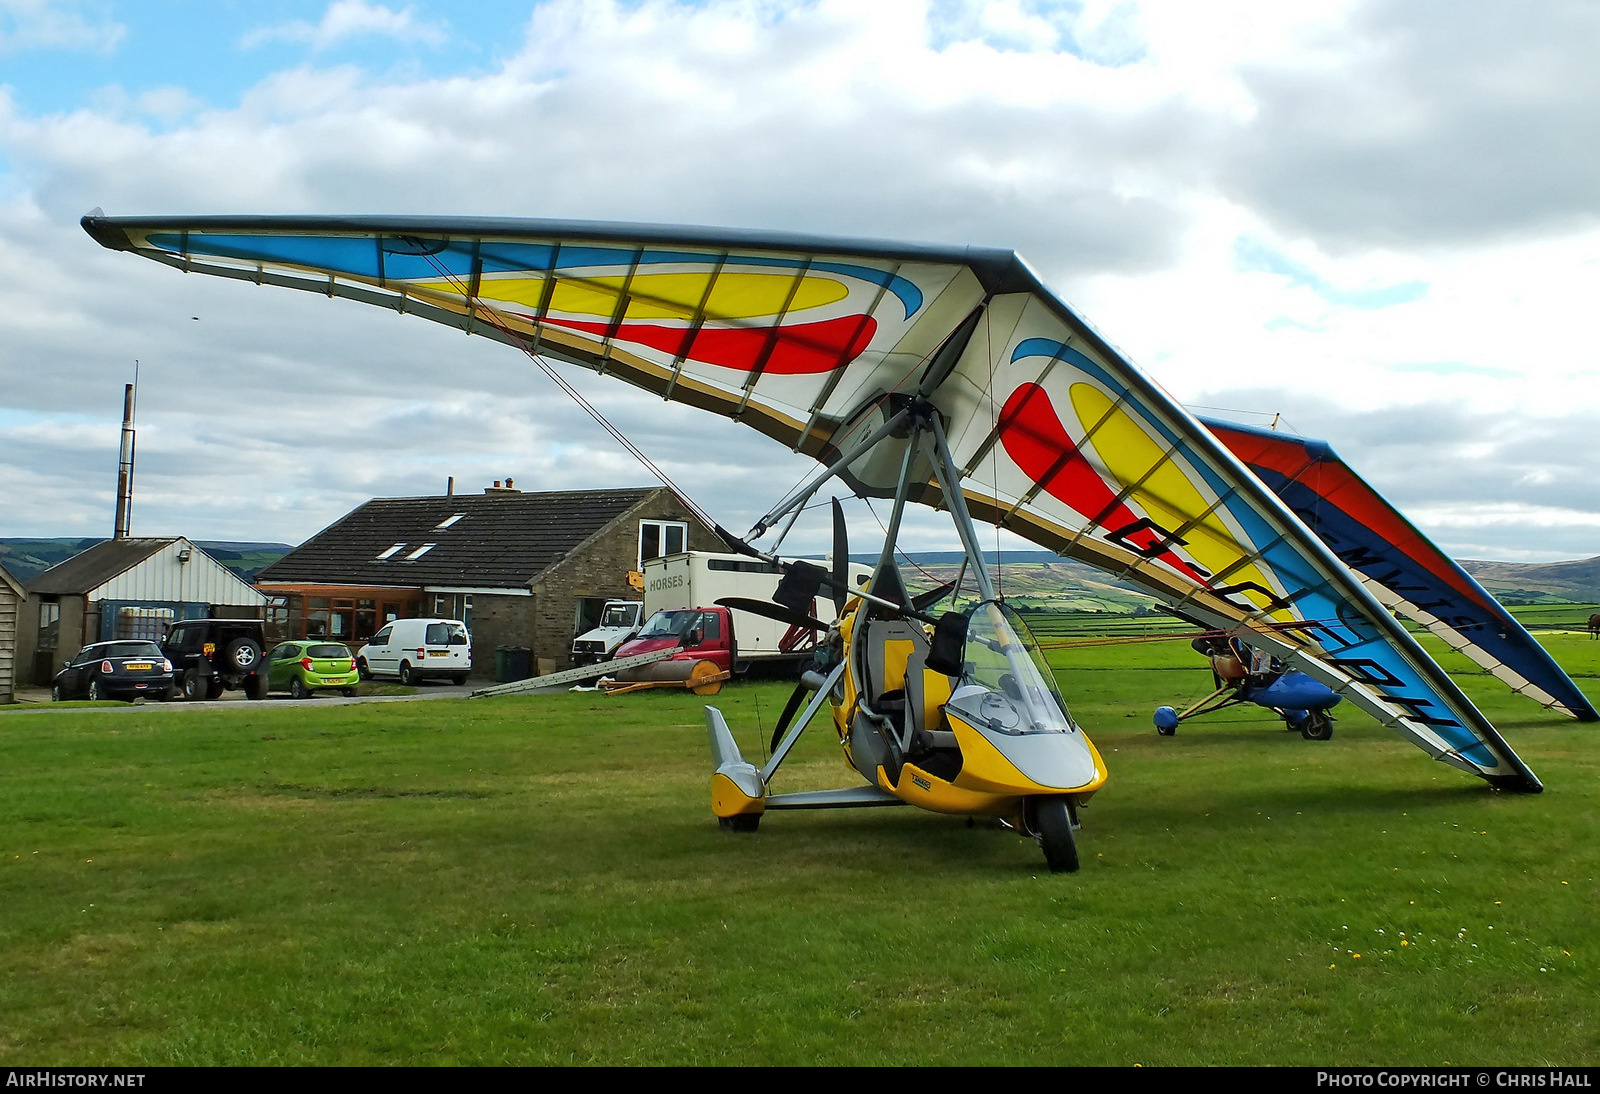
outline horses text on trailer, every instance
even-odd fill
[[[647,620],[658,612],[713,607],[720,598],[737,597],[769,601],[781,576],[775,565],[741,555],[693,551],[647,560],[644,564],[644,607]],[[803,660],[810,657],[815,644],[814,632],[735,609],[731,614],[740,664],[759,661]],[[825,623],[834,620],[833,603],[826,597],[818,597],[810,613]],[[851,576],[858,585],[870,577],[870,567],[852,563]]]

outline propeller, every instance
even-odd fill
[[[811,689],[803,682],[797,685],[787,701],[773,732],[768,750],[769,754],[776,752],[790,723]]]
[[[842,615],[849,592],[849,559],[847,533],[841,505],[837,497],[832,497],[833,534],[833,549],[832,596],[836,616]]]
[[[936,588],[917,595],[911,598],[912,607],[919,612],[923,612],[948,596],[957,588],[958,581],[953,581],[942,584]]]
[[[815,618],[782,605],[767,601],[741,597],[725,597],[715,600],[716,604],[730,609],[744,611],[793,626],[800,626],[821,632],[829,630],[829,625]]]

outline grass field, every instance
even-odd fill
[[[721,832],[710,815],[702,700],[659,692],[607,699],[585,694],[360,706],[240,703],[237,709],[68,710],[0,719],[0,1064],[526,1063],[1599,1064],[1600,729],[1548,714],[1479,673],[1460,679],[1549,788],[1539,796],[1503,795],[1426,757],[1352,711],[1327,743],[1305,742],[1264,713],[1236,711],[1158,739],[1149,711],[1205,692],[1210,677],[1183,641],[1055,649],[1063,691],[1111,765],[1111,783],[1083,813],[1080,874],[1048,875],[1037,848],[1007,832],[905,809],[772,815],[753,836]],[[788,687],[769,683],[731,687],[718,698],[748,755],[759,755]],[[780,777],[779,790],[848,784],[836,746],[814,732]],[[1555,633],[1549,648],[1594,694],[1600,643]]]

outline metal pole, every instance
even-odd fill
[[[974,526],[960,488],[960,477],[953,462],[938,415],[933,415],[934,470],[954,523],[973,568],[981,600],[995,600],[995,593],[983,560],[981,549],[978,545]]]
[[[775,522],[790,510],[805,503],[825,482],[879,441],[901,426],[909,411],[903,409],[888,419],[885,423],[863,440],[852,447],[834,463],[821,470],[808,481],[791,493],[760,520],[747,535],[748,540],[757,539],[772,527]]]
[[[114,521],[114,539],[128,538],[130,534],[130,528],[134,449],[134,384],[125,384],[123,414],[119,455],[117,494]]]

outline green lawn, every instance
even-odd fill
[[[1552,716],[1479,673],[1460,678],[1549,788],[1540,796],[1507,795],[1433,761],[1351,711],[1328,743],[1306,743],[1261,711],[1230,711],[1158,739],[1150,710],[1204,694],[1210,677],[1184,641],[1054,650],[1064,692],[1111,765],[1111,783],[1083,814],[1080,874],[1050,876],[1036,847],[1010,833],[905,809],[771,815],[751,837],[721,832],[710,814],[702,699],[658,692],[608,699],[587,694],[360,706],[272,703],[213,709],[74,710],[0,718],[0,1064],[538,1063],[1222,1063],[1600,1064],[1600,932],[1594,927],[1600,860],[1600,729]],[[786,685],[734,686],[717,698],[751,758],[782,707]],[[779,790],[850,783],[821,722],[780,778]],[[1558,634],[1550,647],[1594,693],[1600,643]]]

